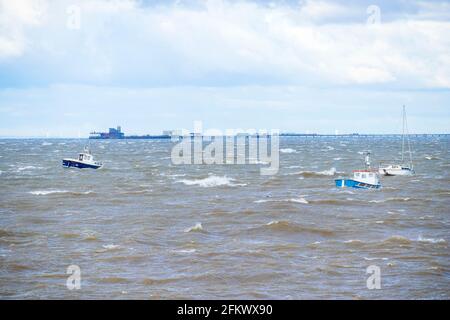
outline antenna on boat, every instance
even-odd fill
[[[371,169],[371,162],[370,158],[371,152],[369,151],[366,152],[365,160],[365,164],[367,168],[367,169]]]

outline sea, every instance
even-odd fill
[[[449,137],[412,137],[413,158],[416,175],[409,177],[383,177],[381,190],[337,189],[333,179],[350,175],[354,169],[364,168],[364,152],[370,149],[374,166],[381,160],[401,157],[401,137],[280,137],[280,168],[278,174],[267,176],[260,175],[261,164],[223,165],[174,165],[171,160],[172,140],[97,140],[89,142],[92,152],[105,166],[99,170],[62,168],[62,158],[77,156],[88,140],[72,139],[0,139],[0,299],[450,299],[450,170]]]

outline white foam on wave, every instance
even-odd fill
[[[328,169],[330,170],[325,170],[317,172],[315,172],[319,175],[332,176],[336,174],[337,172],[336,168],[332,167],[334,168]]]
[[[183,183],[188,186],[195,185],[206,188],[208,187],[227,186],[244,186],[247,184],[241,184],[233,183],[234,179],[223,176],[224,177],[216,176],[213,175],[203,179],[192,179],[194,180],[185,179],[177,181],[178,182]]]
[[[196,251],[196,249],[184,249],[180,250],[175,250],[172,252],[177,253],[188,254],[195,253]]]
[[[254,201],[254,203],[264,203],[272,201],[275,201],[273,200],[267,200],[262,199]]]
[[[50,146],[54,144],[49,142],[48,142],[44,142],[43,141],[42,146]]]
[[[382,258],[374,258],[364,257],[364,260],[369,261],[377,260],[381,260],[385,261],[389,259],[384,257]]]
[[[290,202],[304,204],[309,204],[309,203],[306,199],[302,198],[291,198],[289,199],[283,199],[279,200],[275,199],[262,199],[254,201],[254,203],[259,203],[276,202]]]
[[[441,238],[442,239],[425,238],[421,237],[423,236],[421,235],[420,234],[417,240],[418,242],[433,243],[446,243],[446,240]]]
[[[93,191],[78,192],[74,191],[62,190],[38,190],[34,191],[28,192],[33,195],[42,196],[54,194],[63,194],[70,193],[76,195],[87,195],[93,193]]]
[[[40,170],[44,169],[42,167],[28,166],[25,166],[17,168],[17,172],[20,172],[28,170]]]
[[[204,230],[203,227],[201,223],[196,223],[195,226],[185,229],[184,232],[188,233],[191,232],[202,232]]]
[[[398,202],[402,201],[406,202],[412,200],[412,199],[407,197],[403,198],[392,198],[391,196],[391,198],[376,200],[370,200],[369,203],[383,203],[387,202],[398,201]]]
[[[340,172],[337,171],[335,167],[329,168],[331,169],[320,171],[300,171],[292,173],[288,173],[288,175],[295,175],[314,176],[333,176]]]
[[[294,153],[298,152],[294,149],[290,148],[286,148],[278,150],[282,153]]]
[[[306,204],[310,203],[305,199],[303,198],[300,198],[296,199],[289,199],[290,202],[305,204]]]
[[[118,245],[110,244],[106,245],[101,246],[105,249],[110,250],[118,249],[120,246]]]
[[[39,196],[46,195],[62,193],[66,193],[70,191],[64,190],[36,190],[38,191],[33,191],[29,192],[30,194]]]

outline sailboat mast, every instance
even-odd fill
[[[405,106],[403,106],[403,119],[402,136],[402,148],[401,159],[402,163],[404,162],[404,158],[405,142],[405,115],[406,109],[405,111]]]
[[[410,139],[409,134],[408,124],[406,114],[406,109],[404,105],[404,119],[406,131],[407,136],[408,150],[409,154],[410,168],[413,169],[412,155]]]

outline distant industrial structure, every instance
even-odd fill
[[[95,132],[95,131],[90,133],[90,139],[123,139],[125,138],[125,134],[121,131],[121,127],[119,126],[116,128],[109,128],[109,132]]]
[[[171,139],[172,137],[176,137],[181,138],[185,136],[181,130],[166,130],[160,135],[136,135],[126,136],[122,131],[120,125],[116,128],[109,128],[109,132],[91,132],[89,139],[159,139]],[[352,137],[356,138],[361,137],[396,137],[403,136],[400,134],[360,134],[356,133],[348,134],[327,134],[305,133],[282,133],[278,136],[283,137],[303,137],[307,138],[309,137],[313,138],[318,137],[334,137],[338,138],[347,137]],[[409,136],[414,137],[432,137],[449,136],[449,134],[409,134]],[[191,133],[187,136],[195,137],[201,135],[197,133]],[[237,136],[251,136],[245,132],[241,134],[237,134]],[[256,136],[261,136],[257,134]]]

